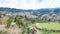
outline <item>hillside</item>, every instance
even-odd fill
[[[24,15],[24,14],[29,15],[28,17],[33,18],[33,17],[37,16],[38,19],[40,19],[40,20],[42,19],[42,20],[47,20],[47,21],[59,21],[60,22],[60,8],[42,8],[42,9],[37,9],[37,10],[24,10],[24,9],[16,9],[16,8],[3,8],[3,7],[0,7],[0,10],[1,12],[11,12],[12,14],[20,14],[20,15]],[[32,15],[33,15],[33,16]],[[32,17],[31,16],[32,16]]]

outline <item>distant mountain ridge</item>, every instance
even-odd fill
[[[34,10],[25,10],[21,9],[9,8],[0,7],[0,11],[6,11],[14,13],[21,12],[27,12],[38,13],[44,13],[42,14],[47,13],[56,13],[56,14],[60,13],[60,7],[58,8],[45,8]]]

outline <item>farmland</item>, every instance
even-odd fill
[[[60,23],[56,22],[53,22],[49,23],[36,23],[36,27],[42,29],[47,29],[48,31],[47,32],[50,30],[55,30],[53,31],[58,30],[60,30]],[[59,32],[54,32],[50,31],[50,34],[60,34]],[[42,30],[42,32],[43,32],[43,31]]]

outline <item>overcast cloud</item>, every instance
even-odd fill
[[[51,8],[60,7],[60,0],[0,0],[0,7],[8,7],[12,8],[25,9],[34,9],[47,8]]]

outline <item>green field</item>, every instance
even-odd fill
[[[60,30],[60,23],[48,23],[50,24],[46,23],[36,23],[36,25],[38,28],[42,28],[51,29],[56,30]]]
[[[60,30],[60,23],[56,22],[50,22],[49,24],[47,23],[36,23],[36,27],[38,28],[50,30]],[[56,32],[52,32],[49,34],[60,34],[60,33]],[[43,31],[42,30],[42,32],[43,32]]]

